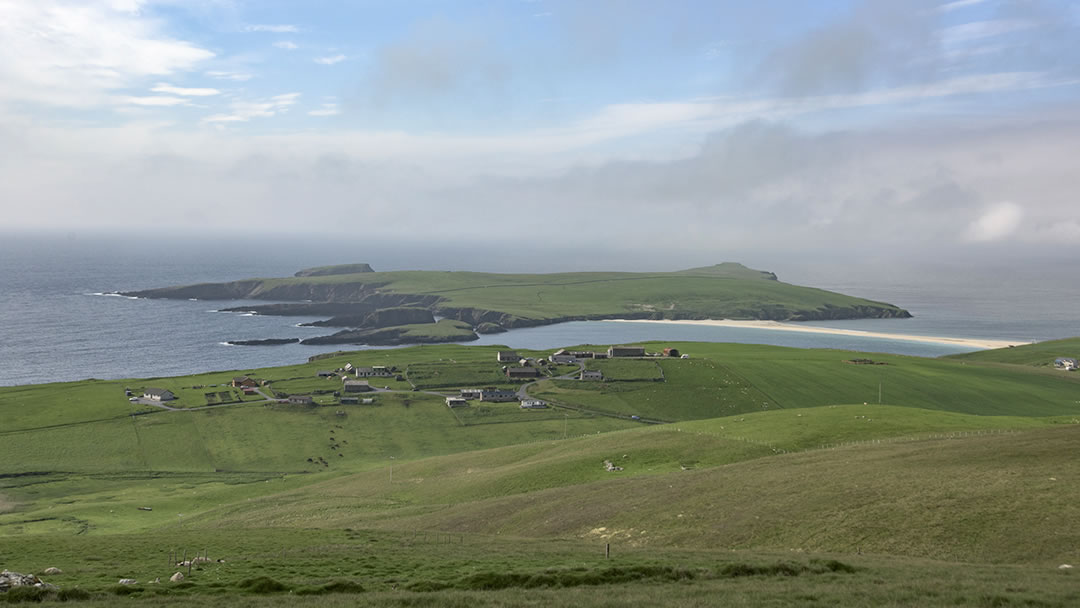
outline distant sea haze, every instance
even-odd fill
[[[317,353],[349,348],[293,344],[264,347],[226,346],[224,341],[304,337],[325,334],[327,329],[296,326],[316,318],[257,316],[214,311],[256,302],[147,300],[101,295],[111,292],[183,284],[290,275],[301,268],[336,263],[369,262],[377,269],[441,269],[536,272],[563,270],[516,259],[508,268],[492,267],[481,254],[450,259],[442,249],[419,250],[414,246],[366,251],[337,244],[282,247],[277,241],[235,243],[231,241],[7,238],[0,245],[0,386],[97,378],[155,377],[218,370],[245,369],[295,363]],[[753,259],[668,261],[669,270],[725,261],[741,261],[755,268],[777,272],[781,280],[888,302],[909,309],[916,318],[823,322],[814,325],[922,335],[1025,341],[1061,338],[1079,333],[1075,315],[1080,296],[1080,273],[1046,264],[1010,274],[1005,282],[999,269],[975,271],[970,268],[881,268],[816,265],[755,264]],[[930,356],[964,351],[961,347],[894,340],[770,331],[750,328],[720,328],[634,323],[576,322],[483,336],[473,344],[504,344],[516,348],[544,349],[583,343],[606,344],[658,340],[683,341],[706,340],[859,350]],[[606,264],[600,258],[594,265],[578,260],[577,270],[633,269]]]

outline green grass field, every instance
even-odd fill
[[[1079,562],[1080,469],[1072,449],[1080,437],[1080,384],[1075,376],[1048,369],[1040,362],[1067,343],[1038,350],[1036,345],[955,358],[931,359],[873,354],[883,365],[851,365],[863,353],[725,344],[648,344],[649,351],[672,345],[692,358],[592,361],[609,379],[602,383],[543,379],[530,393],[574,409],[521,410],[516,403],[478,403],[451,411],[440,398],[387,379],[399,392],[379,393],[373,406],[302,406],[249,402],[199,409],[198,397],[241,374],[270,380],[275,391],[314,392],[341,382],[316,378],[316,371],[344,366],[394,365],[423,387],[477,386],[500,369],[494,353],[504,347],[430,346],[346,353],[292,366],[141,380],[96,381],[0,388],[0,463],[0,566],[24,573],[59,566],[65,573],[45,578],[70,594],[42,599],[76,599],[88,605],[176,605],[210,599],[217,605],[616,605],[620,604],[821,606],[852,605],[1070,606],[1080,600],[1071,572],[1056,566]],[[147,385],[181,390],[182,412],[130,404],[123,390]],[[185,584],[147,583],[185,569],[167,563],[173,551],[224,559],[195,567]],[[604,414],[637,415],[671,422],[650,426]],[[115,584],[128,576],[141,582],[131,588]]]

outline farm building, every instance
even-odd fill
[[[447,407],[451,408],[468,407],[468,401],[459,397],[446,397],[446,403]]]
[[[336,376],[336,372],[328,370],[321,370],[317,372],[317,376],[321,378],[330,378]]]
[[[352,393],[369,392],[373,390],[368,381],[356,380],[345,380],[343,384],[343,388],[346,393]]]
[[[577,358],[570,352],[564,349],[560,349],[548,357],[550,362],[558,364],[571,364],[576,362]]]
[[[289,404],[312,405],[314,404],[313,397],[309,395],[290,395],[287,400]]]
[[[641,357],[645,356],[645,348],[640,346],[611,346],[608,350],[607,354],[609,358],[622,357]]]
[[[512,390],[493,388],[495,387],[488,387],[481,390],[480,401],[491,402],[502,402],[517,401],[517,393]]]
[[[170,391],[166,389],[156,388],[146,388],[143,393],[143,398],[158,401],[170,401],[176,399],[176,396]]]
[[[497,361],[504,363],[515,362],[520,359],[519,355],[514,351],[499,351],[497,354]]]
[[[472,388],[468,389],[460,389],[460,397],[467,400],[477,400],[481,399],[482,395],[482,389],[476,388]]]
[[[247,376],[242,376],[238,377],[235,377],[232,379],[231,386],[235,388],[243,388],[254,387],[258,386],[258,382],[256,380],[252,379]]]
[[[669,357],[680,357],[681,352],[677,349],[668,347],[663,349],[663,355]]]
[[[1055,359],[1054,364],[1055,368],[1067,371],[1074,371],[1078,369],[1078,362],[1076,358],[1062,357]]]
[[[540,376],[540,373],[538,369],[533,367],[512,367],[506,369],[506,377],[511,380],[536,378]]]
[[[339,403],[343,405],[358,405],[360,402],[360,398],[355,396],[341,396],[339,399]]]
[[[579,380],[588,381],[603,381],[604,379],[602,372],[595,370],[583,370],[579,376]]]
[[[546,402],[538,399],[526,399],[521,401],[520,408],[523,409],[545,409],[548,407]]]

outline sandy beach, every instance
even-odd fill
[[[662,323],[719,327],[736,327],[834,335],[843,335],[857,337],[890,339],[961,346],[977,349],[994,349],[1025,344],[1027,343],[1001,340],[959,338],[880,332],[812,326],[795,323],[787,323],[775,321],[743,320],[725,320],[611,320],[613,322]]]

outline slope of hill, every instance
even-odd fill
[[[746,602],[774,596],[779,606],[870,603],[996,605],[1068,606],[1077,598],[1059,564],[1075,564],[1080,535],[1071,523],[1080,512],[1080,469],[1071,449],[1080,437],[1080,406],[1072,377],[1031,366],[876,355],[827,351],[692,343],[675,345],[692,358],[619,361],[605,389],[559,388],[569,408],[524,411],[515,403],[478,403],[451,411],[438,393],[411,390],[411,373],[447,394],[498,373],[494,347],[437,346],[342,353],[293,366],[170,378],[0,388],[0,463],[0,555],[6,568],[36,572],[55,564],[66,572],[51,582],[90,590],[104,606],[120,592],[146,604],[214,595],[216,603],[243,605],[250,586],[307,593],[347,592],[340,602],[358,603],[357,589],[382,590],[365,599],[374,605],[427,603],[512,604],[541,597],[562,605],[590,605],[594,600],[565,589],[605,584],[612,603],[663,603],[682,593],[690,605],[747,578]],[[329,392],[342,381],[317,375],[346,365],[397,367],[371,406],[340,406]],[[252,402],[201,405],[238,374],[271,380],[262,390],[314,395],[317,405]],[[184,586],[148,585],[115,592],[117,578],[166,579],[176,570],[174,551],[197,547],[226,559],[194,568]],[[127,402],[123,390],[153,385],[177,391],[176,411]],[[652,426],[617,417],[616,400],[671,415],[678,423]],[[883,380],[890,405],[863,404]],[[533,388],[555,391],[553,380]],[[435,595],[382,596],[421,591]]]

